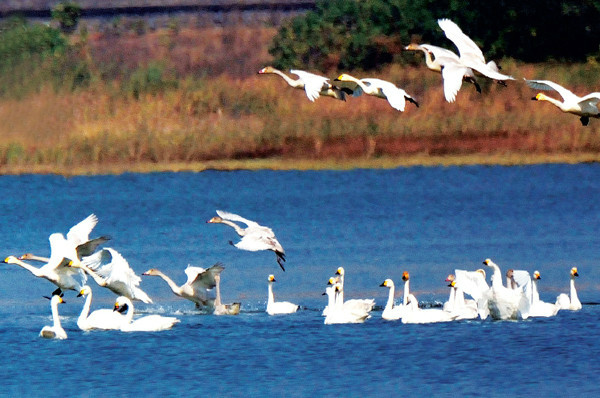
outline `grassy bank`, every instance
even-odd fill
[[[580,94],[598,90],[600,66],[592,62],[574,65],[522,65],[506,60],[502,70],[518,79],[504,87],[483,81],[483,94],[478,94],[471,85],[464,84],[455,104],[444,102],[440,76],[421,66],[392,66],[370,76],[393,81],[417,99],[421,107],[408,104],[405,113],[395,111],[383,100],[368,97],[350,98],[345,102],[324,97],[311,104],[302,91],[290,88],[277,76],[255,75],[256,71],[270,61],[266,51],[273,29],[245,29],[232,36],[231,32],[218,29],[150,32],[142,35],[122,35],[110,42],[110,36],[95,34],[81,48],[88,60],[91,77],[85,86],[69,89],[49,84],[33,92],[15,97],[4,96],[0,101],[0,173],[55,172],[65,174],[110,173],[130,171],[188,170],[257,168],[296,169],[407,166],[417,164],[527,164],[531,163],[597,161],[600,156],[600,120],[592,119],[589,126],[583,127],[576,116],[564,114],[550,104],[531,101],[536,92],[522,82],[521,77],[553,79]],[[419,55],[408,53],[403,57],[421,60]],[[340,71],[330,71],[333,79]],[[356,76],[366,76],[359,71],[353,71]]]

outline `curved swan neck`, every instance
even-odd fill
[[[296,88],[303,88],[304,84],[299,80],[301,79],[295,80],[293,79],[288,76],[281,71],[276,69],[273,69],[272,73],[276,74],[280,76],[286,81],[289,86]]]
[[[171,279],[163,273],[162,272],[157,270],[155,273],[167,283],[171,289],[175,294],[180,296],[181,294],[181,287],[180,287]]]
[[[91,289],[88,294],[87,294],[85,298],[85,302],[81,313],[78,319],[78,324],[81,322],[86,321],[89,315],[90,308],[91,306],[92,294]]]
[[[221,223],[226,225],[230,226],[235,229],[235,231],[239,234],[237,235],[244,236],[245,234],[245,230],[233,222],[232,222],[228,220],[221,220]]]
[[[125,316],[125,322],[126,324],[130,324],[132,322],[134,313],[134,307],[132,301],[127,298],[124,298],[123,300],[126,305],[128,306],[127,313]]]
[[[421,47],[419,47],[419,51],[420,50],[425,54],[425,58],[426,64],[429,69],[434,71],[441,72],[441,67],[438,62],[436,62],[433,60],[430,52]]]
[[[18,259],[14,260],[14,263],[27,270],[33,274],[39,277],[44,275],[40,271],[40,269],[33,266]]]

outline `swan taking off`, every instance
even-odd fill
[[[315,74],[300,70],[290,70],[290,73],[297,75],[298,79],[294,80],[279,70],[271,66],[268,66],[258,71],[258,74],[276,74],[282,77],[287,83],[291,87],[304,90],[309,100],[313,103],[321,95],[326,96],[345,101],[346,93],[352,94],[351,90],[346,88],[342,89],[336,87],[329,83],[329,79]]]
[[[93,329],[110,330],[119,330],[124,320],[124,316],[121,314],[110,309],[101,309],[93,311],[91,314],[89,313],[92,299],[92,289],[87,285],[82,288],[77,297],[85,296],[85,302],[80,315],[77,321],[77,325],[80,329],[85,331]]]
[[[554,90],[563,98],[562,102],[556,99],[547,96],[542,93],[538,93],[532,100],[543,101],[549,102],[557,107],[562,111],[580,116],[580,120],[583,126],[588,126],[590,117],[600,118],[600,112],[598,105],[600,98],[600,92],[594,92],[583,97],[579,97],[572,92],[556,83],[548,80],[526,80],[526,82],[531,88],[539,90]]]
[[[295,313],[299,306],[290,302],[275,302],[272,285],[276,281],[274,275],[270,274],[268,278],[268,299],[266,311],[269,315],[288,314]]]
[[[132,270],[127,261],[120,253],[111,248],[106,248],[85,258],[80,265],[70,265],[73,267],[78,267],[84,269],[96,282],[100,286],[105,287],[112,291],[118,296],[125,296],[133,300],[137,300],[146,303],[152,303],[151,299],[144,291],[139,288],[141,278]]]
[[[232,227],[242,238],[238,243],[234,244],[230,241],[231,244],[239,249],[250,251],[272,250],[276,254],[278,264],[284,272],[286,270],[281,262],[285,262],[285,252],[283,248],[276,238],[273,231],[269,227],[262,226],[255,222],[244,218],[238,215],[223,211],[217,210],[217,215],[206,222],[209,223],[221,223]],[[234,222],[240,222],[246,224],[247,228],[242,228]]]
[[[422,51],[425,55],[426,66],[431,70],[442,74],[444,93],[446,101],[450,103],[455,101],[457,94],[461,87],[463,81],[474,84],[477,92],[481,93],[481,88],[476,80],[472,69],[461,64],[458,55],[451,51],[443,48],[428,44],[408,44],[405,50],[414,51]]]
[[[447,38],[453,42],[459,51],[459,61],[463,68],[469,68],[476,71],[489,78],[497,81],[498,83],[503,84],[505,80],[515,80],[512,76],[505,75],[499,72],[497,66],[494,61],[486,63],[485,58],[481,50],[473,40],[463,33],[461,29],[455,23],[448,19],[439,19],[438,24],[445,34]],[[456,72],[456,77],[462,80],[465,72]],[[460,65],[457,65],[457,70],[460,70]]]
[[[393,108],[399,111],[405,111],[406,100],[414,104],[418,107],[419,105],[417,101],[402,89],[390,82],[374,78],[369,78],[359,79],[347,74],[343,74],[334,80],[337,82],[349,82],[353,83],[352,88],[354,97],[360,96],[363,92],[367,95],[375,96],[379,98],[386,99]]]
[[[132,302],[129,298],[122,296],[117,298],[114,307],[114,311],[118,311],[120,313],[127,312],[124,321],[121,325],[120,330],[127,332],[135,331],[150,332],[166,330],[172,328],[177,323],[181,321],[174,317],[165,317],[157,315],[150,315],[139,318],[133,321],[134,309]]]
[[[62,304],[66,302],[58,295],[53,295],[50,300],[51,304],[51,309],[53,321],[53,326],[44,326],[40,332],[39,336],[44,338],[57,339],[67,339],[67,335],[64,329],[62,328],[58,312],[58,304]]]
[[[579,276],[577,268],[573,267],[570,272],[570,296],[563,293],[557,297],[556,303],[560,308],[562,310],[571,310],[576,311],[581,309],[582,305],[578,298],[577,292],[575,286],[575,277]]]

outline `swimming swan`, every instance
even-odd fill
[[[77,325],[80,329],[85,331],[93,329],[110,330],[120,329],[122,323],[124,322],[125,318],[122,314],[111,309],[101,309],[93,311],[91,314],[89,313],[92,299],[92,291],[90,287],[86,285],[81,290],[78,295],[78,297],[85,296],[85,302],[81,313],[77,321]]]
[[[238,315],[240,311],[241,303],[237,302],[232,303],[228,304],[223,304],[221,300],[220,289],[220,273],[216,273],[213,275],[215,282],[215,288],[216,294],[214,302],[214,308],[213,315]]]
[[[238,243],[234,244],[230,241],[231,244],[239,249],[250,251],[270,250],[276,253],[278,263],[282,270],[286,271],[282,263],[285,262],[285,251],[275,236],[273,231],[269,228],[235,214],[219,210],[217,210],[217,215],[206,222],[209,223],[221,223],[232,227],[242,239]],[[245,223],[248,227],[242,228],[232,221]]]
[[[342,302],[339,298],[338,294],[341,290],[341,284],[337,283],[331,285],[326,288],[326,293],[329,298],[329,302],[333,302],[333,305],[327,313],[327,316],[325,317],[324,324],[334,324],[357,323],[363,323],[369,316],[369,312],[357,312],[344,307]]]
[[[548,80],[526,80],[526,83],[532,88],[540,90],[554,90],[562,97],[563,101],[558,100],[547,96],[542,93],[538,93],[532,100],[543,101],[549,102],[557,107],[562,111],[580,116],[580,120],[583,126],[588,126],[590,117],[600,118],[600,112],[598,105],[600,98],[600,92],[594,92],[582,97],[577,96],[572,92],[556,83]]]
[[[321,95],[326,96],[345,101],[345,97],[346,93],[352,94],[351,89],[341,89],[334,86],[328,82],[328,78],[300,70],[290,70],[290,73],[297,75],[298,79],[294,80],[279,70],[271,66],[268,66],[258,71],[258,74],[276,74],[282,77],[287,83],[291,87],[304,90],[309,100],[313,103]]]
[[[374,78],[370,78],[358,79],[347,74],[343,74],[334,80],[340,82],[350,82],[355,83],[356,86],[352,88],[354,97],[359,97],[362,93],[380,98],[386,99],[393,108],[399,111],[405,111],[406,100],[415,104],[418,108],[419,106],[418,102],[411,97],[407,92],[390,82]]]
[[[465,68],[469,68],[478,72],[485,76],[503,84],[505,80],[515,80],[512,76],[505,75],[499,72],[497,66],[494,61],[486,63],[485,58],[481,50],[474,41],[464,34],[460,28],[455,23],[448,19],[439,19],[438,24],[445,34],[447,38],[453,42],[459,51],[459,61]],[[461,80],[463,75],[459,74],[457,75]]]
[[[99,286],[107,288],[112,291],[118,296],[125,296],[133,300],[138,300],[147,303],[152,303],[151,299],[139,286],[141,279],[131,268],[125,258],[117,251],[111,248],[105,248],[85,258],[79,266],[71,265],[73,267],[80,267],[94,279]]]
[[[490,289],[486,281],[486,273],[482,268],[475,271],[470,271],[455,269],[455,281],[457,286],[466,294],[472,297],[476,305],[478,314],[481,319],[485,319],[489,316],[488,297]]]
[[[274,275],[270,274],[268,278],[268,299],[266,311],[269,315],[288,314],[295,313],[299,306],[290,302],[275,302],[272,286],[273,283],[276,282]]]
[[[67,339],[67,335],[65,331],[62,327],[60,321],[58,311],[58,304],[62,304],[66,302],[58,295],[53,295],[50,301],[51,303],[51,309],[53,321],[53,326],[44,326],[40,332],[39,336],[44,338],[57,339]]]
[[[121,325],[120,330],[127,332],[135,331],[148,332],[167,330],[173,327],[177,323],[181,321],[174,317],[165,317],[157,315],[150,315],[139,318],[133,321],[134,309],[132,301],[128,298],[123,296],[117,298],[114,307],[114,311],[117,311],[121,313],[127,311],[124,321]]]
[[[502,284],[502,276],[499,266],[494,263],[488,258],[482,263],[493,269],[492,281],[492,285],[487,294],[489,312],[492,318],[500,320],[515,320],[520,318],[527,319],[530,308],[530,301],[524,293],[522,289],[509,289]]]
[[[581,309],[582,305],[578,298],[577,292],[575,286],[575,277],[579,276],[577,268],[573,267],[570,272],[570,297],[564,293],[560,294],[557,298],[556,303],[560,308],[562,310],[571,310],[576,311]]]
[[[431,323],[448,322],[456,319],[458,315],[444,311],[443,309],[422,309],[418,307],[418,301],[415,296],[409,293],[409,287],[410,275],[406,270],[403,274],[403,279],[405,282],[405,289],[404,294],[406,298],[405,305],[407,309],[405,311],[402,316],[402,323],[407,324],[420,324]]]
[[[372,299],[356,299],[344,300],[345,280],[345,269],[342,267],[338,267],[335,274],[339,276],[339,282],[341,286],[337,294],[344,307],[350,310],[354,310],[360,313],[365,312],[363,311],[370,312],[373,308],[376,302]],[[328,283],[332,284],[331,279]]]
[[[446,101],[450,103],[455,101],[457,94],[461,87],[463,81],[474,84],[477,92],[481,93],[481,88],[476,80],[472,69],[461,64],[458,55],[451,51],[443,48],[428,44],[408,44],[405,50],[414,51],[422,51],[425,55],[426,66],[431,70],[442,74],[444,93]]]
[[[225,269],[221,263],[217,263],[207,269],[199,267],[189,266],[184,271],[187,276],[187,280],[183,285],[179,286],[170,278],[157,269],[153,268],[143,273],[142,275],[158,276],[166,282],[174,294],[178,296],[191,301],[195,303],[197,309],[201,309],[205,307],[212,309],[214,306],[214,300],[208,297],[207,291],[215,287],[216,283],[215,276],[221,273]]]
[[[559,312],[560,307],[557,303],[553,304],[541,301],[539,297],[538,282],[541,278],[540,272],[536,270],[533,275],[532,282],[532,287],[531,306],[529,314],[530,317],[549,317],[554,316]]]
[[[382,313],[382,319],[389,320],[397,320],[401,318],[405,310],[404,304],[397,306],[394,303],[395,288],[394,283],[391,279],[387,278],[379,287],[386,287],[389,289],[388,298],[386,305]]]
[[[456,320],[467,319],[474,319],[479,316],[477,304],[475,300],[468,300],[464,298],[464,293],[459,283],[456,282],[455,275],[451,274],[446,278],[446,282],[449,282],[450,292],[449,300],[444,304],[443,309],[445,311],[457,315]]]

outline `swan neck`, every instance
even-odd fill
[[[269,282],[268,287],[268,305],[270,305],[274,303],[274,296],[272,288],[272,282]]]
[[[450,287],[450,292],[448,301],[451,310],[454,310],[456,298],[456,288],[454,287]]]
[[[408,302],[409,290],[409,284],[410,280],[406,280],[404,284],[403,295],[403,305],[406,306]]]
[[[156,271],[156,275],[163,279],[169,286],[173,292],[177,295],[181,295],[181,288],[170,278],[160,271]]]
[[[393,309],[394,305],[395,286],[391,286],[389,289],[388,299],[386,305],[385,309],[388,310],[389,310]]]
[[[574,277],[571,277],[570,284],[570,299],[572,303],[574,300],[578,301],[578,297],[577,292],[575,286],[575,281]]]
[[[215,295],[214,306],[216,307],[221,305],[220,285],[220,277],[216,278],[215,279]]]
[[[87,320],[91,306],[92,294],[91,289],[88,294],[87,294],[85,298],[85,302],[81,313],[78,319],[78,323]]]
[[[86,266],[82,264],[80,266],[87,274],[91,276],[98,285],[104,287],[107,285],[106,279],[105,279],[99,275],[97,273]],[[91,292],[90,295],[91,297]]]
[[[533,279],[532,289],[532,293],[531,302],[534,303],[539,302],[538,282],[538,279]]]
[[[492,282],[492,287],[496,289],[501,288],[502,286],[502,277],[500,269],[496,264],[492,264],[491,267],[492,267],[494,271],[492,277],[491,276]]]
[[[132,322],[134,313],[134,307],[132,301],[127,298],[123,298],[125,299],[123,300],[128,306],[127,314],[125,316],[125,322],[126,324],[130,324]]]
[[[245,230],[233,222],[232,222],[228,220],[222,220],[221,223],[229,226],[233,228],[239,234],[237,235],[244,236],[245,234]]]
[[[299,78],[297,81],[291,78],[281,71],[274,68],[273,73],[274,73],[280,76],[292,87],[303,87],[303,85]]]
[[[33,266],[18,259],[14,262],[18,265],[23,268],[24,268],[36,276],[42,276],[42,274],[40,271],[40,269]]]
[[[52,300],[51,307],[52,314],[54,326],[56,328],[62,328],[58,312],[58,301]]]

